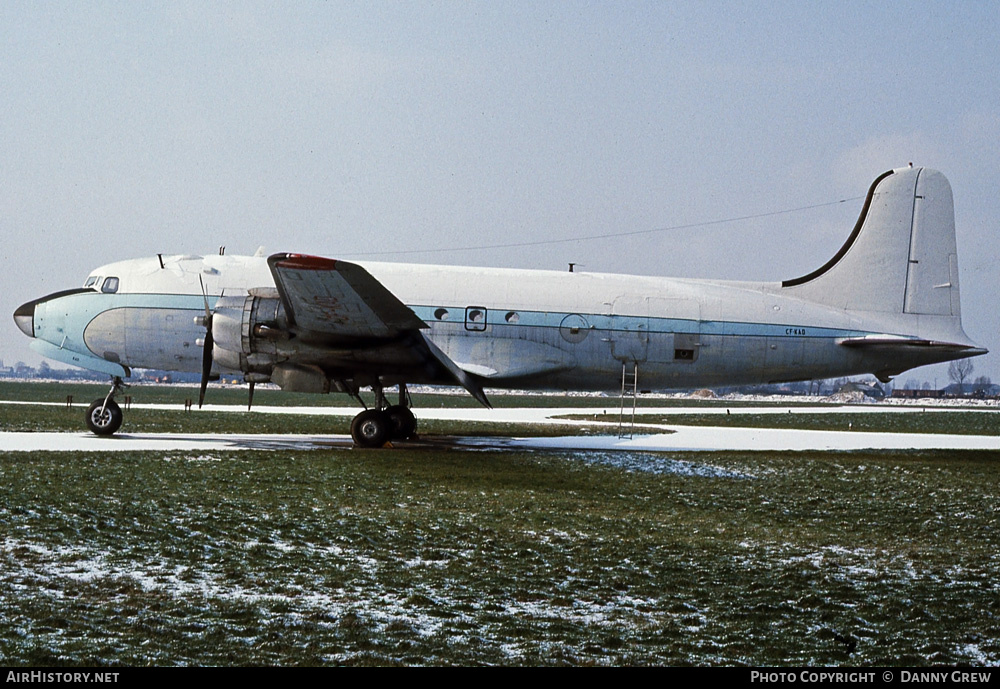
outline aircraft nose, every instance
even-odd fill
[[[31,338],[40,337],[44,340],[44,334],[36,334],[36,316],[39,316],[39,323],[43,322],[47,316],[45,308],[39,313],[37,307],[67,296],[83,293],[93,293],[94,289],[82,288],[77,288],[56,292],[23,304],[14,311],[14,320],[19,329]]]
[[[32,301],[24,304],[17,308],[14,313],[14,319],[16,324],[20,330],[30,337],[34,337],[34,313],[36,301]]]

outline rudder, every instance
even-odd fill
[[[918,175],[915,196],[904,305],[904,313],[960,316],[957,255],[952,190],[946,178],[939,171],[923,169]]]

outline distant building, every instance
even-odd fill
[[[994,398],[1000,395],[1000,385],[993,384],[973,383],[954,383],[943,388],[943,396],[953,398]]]
[[[891,397],[905,399],[939,399],[945,396],[944,391],[940,390],[924,389],[904,389],[896,388],[891,392]]]
[[[855,381],[851,381],[844,384],[839,388],[838,392],[842,393],[857,392],[861,392],[867,397],[880,400],[885,398],[885,392],[877,385],[871,385],[864,383]]]

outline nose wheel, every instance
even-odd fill
[[[100,398],[91,403],[87,410],[85,420],[90,431],[97,435],[106,436],[114,434],[121,426],[123,422],[123,414],[121,408],[114,400],[114,396],[126,386],[119,377],[114,377],[111,390],[105,398]]]
[[[112,435],[121,427],[123,420],[123,412],[114,400],[96,399],[89,407],[86,414],[86,422],[89,429],[95,434],[105,436]]]

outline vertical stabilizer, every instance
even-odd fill
[[[951,187],[941,172],[924,168],[903,168],[882,174],[872,185],[859,220],[846,243],[827,264],[807,276],[782,282],[782,292],[795,297],[851,311],[953,317],[961,331],[954,215]]]

